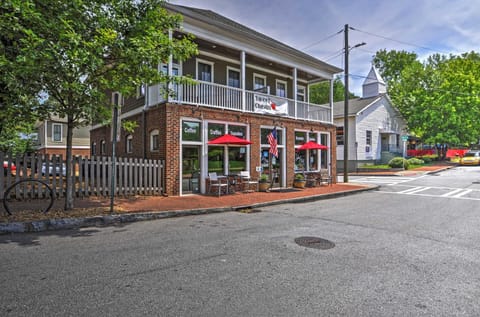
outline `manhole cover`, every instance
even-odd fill
[[[301,246],[318,249],[325,250],[333,248],[335,245],[334,243],[328,240],[316,237],[299,237],[294,239],[295,243],[296,243]]]

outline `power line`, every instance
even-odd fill
[[[416,44],[398,40],[384,36],[365,31],[361,30],[351,27],[351,29],[355,31],[384,39],[402,44],[403,44],[419,48],[435,52],[439,52],[445,54],[450,54],[449,52],[439,51],[441,50],[433,49],[428,47],[422,46]]]
[[[318,44],[335,36],[343,32],[343,29],[339,31],[324,38],[309,45],[301,49],[301,50],[305,50]]]

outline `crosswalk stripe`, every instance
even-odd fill
[[[447,197],[452,196],[458,193],[463,191],[465,189],[460,188],[449,192],[442,195],[440,196],[445,197]]]
[[[458,198],[463,196],[473,191],[474,190],[469,189],[468,189],[464,190],[464,191],[457,194],[451,197],[453,197]]]
[[[399,192],[397,193],[406,194],[410,194],[414,193],[418,191],[421,191],[425,189],[425,187],[413,187],[415,188],[410,188]]]

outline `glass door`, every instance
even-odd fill
[[[200,146],[183,145],[182,148],[182,194],[195,193],[200,193]]]
[[[278,149],[278,154],[279,152],[278,158],[274,156],[269,153],[269,148],[261,148],[261,159],[262,173],[268,175],[268,178],[272,185],[272,188],[276,188],[281,187],[282,181],[282,165],[281,158],[283,154],[283,149],[281,148]]]

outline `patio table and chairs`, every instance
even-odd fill
[[[222,176],[216,174],[218,173],[214,172],[210,172],[212,173],[208,173],[208,194],[212,193],[212,191],[220,196],[222,194],[222,190],[226,195],[229,191],[229,187],[228,178],[227,176]]]
[[[240,178],[243,192],[256,191],[258,191],[259,183],[259,181],[251,177],[249,171],[241,171],[240,174]],[[252,188],[253,185],[254,190],[250,189]]]

